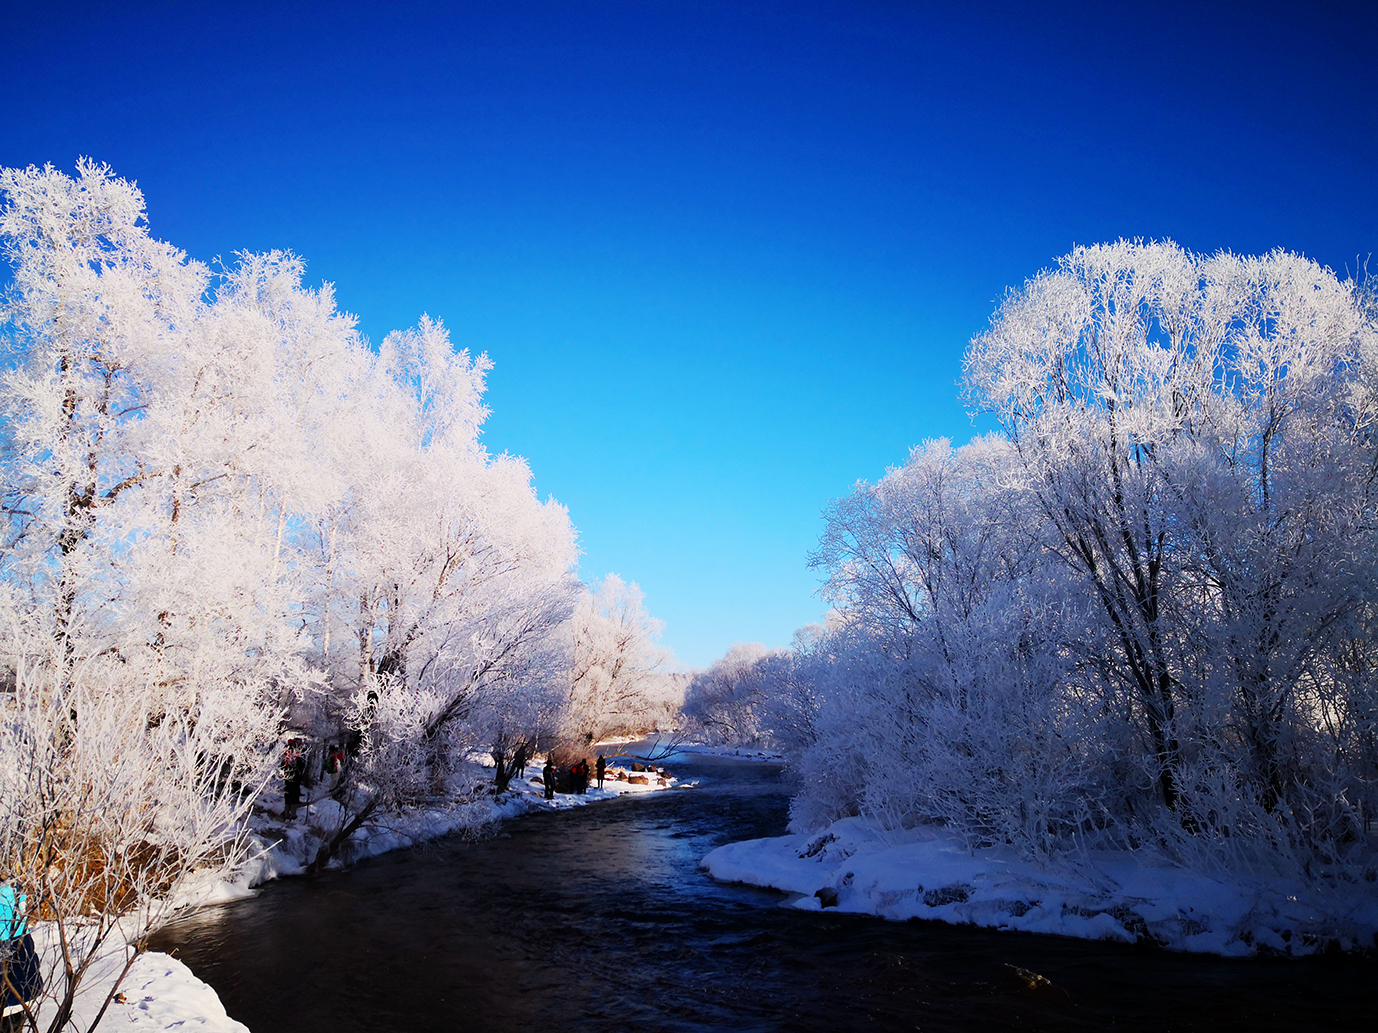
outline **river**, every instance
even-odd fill
[[[200,912],[164,930],[153,947],[176,954],[218,992],[229,1013],[256,1033],[450,1033],[457,1030],[629,1031],[1074,1030],[1378,1030],[1378,963],[1361,957],[1232,961],[1129,946],[784,908],[781,893],[715,883],[697,868],[698,859],[718,844],[784,832],[788,799],[778,765],[686,756],[667,766],[703,786],[529,816],[507,823],[502,837],[472,844],[451,839],[369,860],[349,870],[269,883],[254,898]]]

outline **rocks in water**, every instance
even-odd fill
[[[647,770],[646,766],[639,762],[633,762],[629,765],[632,772],[643,772]]]
[[[1021,967],[1006,963],[1004,967],[1009,970],[1015,982],[1027,993],[1035,995],[1066,1000],[1071,999],[1065,990],[1055,985],[1043,975]]]
[[[1063,915],[1070,914],[1085,918],[1093,918],[1102,914],[1108,915],[1122,925],[1126,931],[1141,941],[1147,940],[1165,945],[1150,932],[1143,917],[1124,904],[1118,904],[1111,907],[1099,908],[1089,908],[1077,906],[1063,905]]]
[[[821,908],[836,907],[838,904],[838,891],[834,888],[826,887],[816,891],[814,895],[820,902]]]
[[[831,843],[835,842],[837,838],[834,834],[830,833],[814,840],[802,851],[797,855],[802,859],[815,857],[820,853]]]
[[[629,784],[636,785],[649,785],[649,778],[643,774],[638,775],[632,775],[628,777]]]
[[[973,892],[973,887],[959,883],[927,891],[923,897],[924,904],[930,907],[937,907],[953,903],[959,903],[967,901]]]

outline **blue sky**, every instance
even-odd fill
[[[581,535],[585,578],[613,571],[640,584],[682,662],[705,665],[739,639],[786,645],[793,629],[824,613],[808,563],[827,501],[898,462],[924,438],[973,434],[954,387],[964,349],[1004,292],[1075,245],[1126,236],[1169,237],[1196,251],[1297,249],[1343,272],[1378,244],[1378,16],[1374,4],[1127,4],[643,3],[339,4],[64,4],[0,1],[0,89],[5,111],[0,164],[72,166],[78,154],[104,161],[145,190],[152,231],[200,258],[285,247],[306,257],[310,281],[328,280],[373,341],[427,312],[445,321],[457,343],[493,357],[486,444],[528,457],[539,492],[565,502]]]

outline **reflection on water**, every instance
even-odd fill
[[[1374,1029],[1378,963],[1354,958],[1240,962],[1171,954],[1155,950],[781,908],[779,893],[713,883],[696,866],[700,857],[723,842],[784,832],[788,799],[775,766],[688,756],[668,766],[678,774],[714,784],[715,792],[679,790],[509,822],[505,838],[474,844],[447,841],[374,859],[347,871],[269,884],[256,898],[201,913],[170,928],[154,946],[176,954],[218,991],[229,1013],[256,1033],[485,1030],[799,1030],[1142,1029]]]

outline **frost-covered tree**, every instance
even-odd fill
[[[0,170],[0,245],[15,271],[0,316],[12,360],[1,375],[5,522],[0,567],[11,619],[25,630],[6,656],[43,705],[10,693],[7,732],[41,740],[27,713],[57,722],[50,738],[73,771],[110,757],[113,722],[123,721],[130,757],[181,780],[179,811],[163,789],[130,795],[163,837],[194,860],[207,826],[196,814],[219,814],[226,844],[237,843],[236,819],[253,800],[276,733],[305,712],[356,749],[340,791],[349,827],[382,806],[442,789],[453,763],[481,749],[511,770],[517,752],[566,727],[573,636],[575,533],[564,507],[535,495],[524,459],[488,453],[480,441],[487,357],[454,347],[443,324],[428,318],[370,348],[328,287],[306,288],[302,261],[288,253],[240,254],[228,266],[206,267],[149,235],[139,189],[86,159],[71,177],[50,167]],[[16,789],[6,834],[26,836],[36,798],[19,784],[43,767],[6,769]],[[193,742],[197,773],[176,773],[164,753]],[[130,892],[140,902],[164,899],[147,880]]]
[[[143,458],[168,426],[147,408],[152,384],[177,369],[188,331],[199,315],[208,272],[175,249],[151,239],[142,224],[143,204],[138,191],[97,164],[83,160],[74,180],[52,169],[0,170],[0,188],[9,200],[0,211],[0,238],[15,272],[2,313],[20,362],[2,379],[6,414],[5,491],[10,534],[4,554],[6,578],[25,585],[50,619],[49,630],[70,662],[74,637],[102,632],[81,621],[78,597],[111,551],[113,514],[146,479],[167,473]]]
[[[257,683],[300,676],[297,608],[310,573],[294,562],[290,528],[319,500],[322,465],[315,461],[322,433],[309,434],[308,400],[292,394],[322,383],[290,374],[304,364],[323,372],[357,345],[350,322],[334,315],[329,295],[300,290],[300,263],[287,256],[245,256],[237,269],[218,278],[147,234],[137,189],[84,161],[74,181],[49,168],[5,171],[4,241],[16,270],[6,309],[18,362],[5,376],[9,537],[3,556],[10,583],[25,585],[36,611],[51,614],[51,633],[67,662],[117,664],[124,675],[136,667],[174,696],[191,676],[201,685]]]
[[[966,358],[971,397],[996,415],[1023,471],[1023,489],[1052,535],[1050,547],[1103,616],[1108,646],[1100,674],[1105,693],[1131,705],[1153,751],[1155,775],[1164,803],[1174,809],[1182,793],[1185,736],[1204,744],[1224,734],[1247,755],[1249,781],[1269,811],[1283,792],[1282,751],[1309,719],[1299,694],[1302,672],[1328,648],[1370,589],[1374,568],[1369,522],[1372,449],[1361,430],[1371,403],[1355,376],[1371,333],[1349,284],[1301,257],[1279,252],[1260,258],[1194,256],[1173,245],[1122,243],[1078,250],[1009,298]]]
[[[840,736],[855,759],[846,764],[862,784],[853,790],[857,806],[894,825],[937,820],[980,841],[1011,820],[1034,832],[1052,820],[1046,808],[1072,799],[1076,765],[1046,766],[1063,751],[1047,748],[1049,740],[1066,739],[1069,730],[1052,702],[1064,688],[1067,663],[1059,647],[1064,630],[1058,571],[1047,569],[1046,556],[1017,494],[1009,492],[1011,454],[998,439],[982,438],[954,451],[945,440],[913,449],[908,462],[873,485],[864,482],[830,508],[826,530],[813,562],[830,574],[823,588],[842,616],[807,654],[798,649],[801,679],[816,681],[830,706],[824,710],[822,764]],[[1025,838],[1041,844],[1042,833]]]
[[[47,615],[32,612],[8,590],[0,601],[0,651],[9,683],[0,694],[0,870],[28,902],[25,918],[35,929],[44,988],[40,997],[25,1004],[26,1019],[51,1033],[74,1028],[94,1029],[118,989],[119,981],[187,892],[232,877],[250,849],[244,818],[271,771],[276,716],[251,699],[220,692],[196,693],[189,704],[172,712],[164,709],[161,687],[136,674],[112,684],[110,668],[82,661],[55,664]],[[94,994],[97,1005],[82,1009],[87,1026],[77,1025],[73,1011],[78,993]],[[114,980],[91,985],[92,970],[109,970],[113,958]]]
[[[1009,296],[966,356],[967,398],[996,417],[1001,432],[955,450],[942,441],[916,449],[904,465],[831,505],[816,560],[838,614],[827,630],[793,651],[790,679],[812,686],[813,715],[795,764],[802,783],[794,820],[806,827],[846,813],[865,813],[886,824],[940,823],[976,842],[1007,842],[1041,855],[1081,842],[1156,843],[1187,863],[1310,871],[1314,862],[1356,864],[1373,799],[1373,600],[1378,584],[1373,517],[1375,320],[1361,290],[1297,255],[1196,256],[1173,245],[1122,242],[1077,250]]]
[[[773,653],[760,643],[738,643],[705,670],[694,674],[687,688],[682,713],[689,722],[689,733],[715,744],[761,745],[771,743],[767,687],[762,675],[762,662]]]
[[[571,623],[573,638],[573,665],[570,676],[570,701],[568,723],[571,737],[585,745],[616,735],[636,734],[647,731],[668,714],[674,695],[674,683],[663,670],[670,655],[656,644],[662,625],[645,611],[643,594],[638,586],[609,573],[598,587],[583,590]]]

